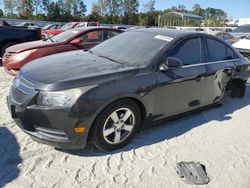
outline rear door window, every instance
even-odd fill
[[[209,62],[213,62],[220,61],[229,60],[237,58],[237,55],[234,53],[232,49],[231,49],[226,45],[216,40],[209,38],[207,38],[205,39],[207,47],[206,54],[206,61]]]
[[[174,57],[179,59],[182,61],[183,65],[188,65],[197,64],[201,63],[201,47],[200,38],[196,37],[197,38],[193,38],[185,40],[181,42],[168,53],[168,57]]]
[[[91,31],[86,33],[81,36],[83,37],[81,37],[84,43],[91,43],[102,42],[103,40],[103,32],[102,30],[99,30],[95,31]]]

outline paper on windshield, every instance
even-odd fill
[[[156,35],[154,38],[162,40],[169,42],[173,40],[173,38],[161,35]]]

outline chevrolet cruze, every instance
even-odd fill
[[[150,123],[184,114],[190,111],[194,111],[210,105],[222,103],[225,91],[231,92],[232,97],[243,97],[246,89],[246,81],[249,75],[249,62],[229,44],[218,38],[210,35],[200,33],[165,29],[149,28],[129,31],[119,35],[100,44],[86,52],[82,51],[67,52],[38,59],[24,66],[13,82],[8,98],[8,105],[13,118],[19,127],[36,141],[57,147],[66,148],[84,148],[89,141],[102,150],[112,150],[120,148],[129,143],[143,124]]]

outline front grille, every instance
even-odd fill
[[[12,88],[11,91],[11,99],[15,102],[19,104],[23,104],[28,97],[32,92],[34,90],[33,87],[34,85],[30,82],[23,78],[19,76],[13,82]]]

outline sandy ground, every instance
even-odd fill
[[[52,147],[37,143],[33,141],[15,125],[8,112],[6,104],[6,98],[12,78],[3,72],[2,68],[0,68],[0,187],[88,187],[162,187],[166,188],[185,187],[236,188],[250,188],[250,85],[247,89],[246,97],[242,99],[233,99],[226,97],[224,105],[197,113],[174,121],[168,122],[157,127],[142,131],[137,135],[133,142],[123,149],[110,153],[101,152],[90,146],[83,150],[65,151],[60,151],[56,150]],[[175,169],[176,163],[181,161],[199,161],[205,165],[209,176],[211,180],[208,185],[202,186],[189,185],[182,181],[178,176]]]

